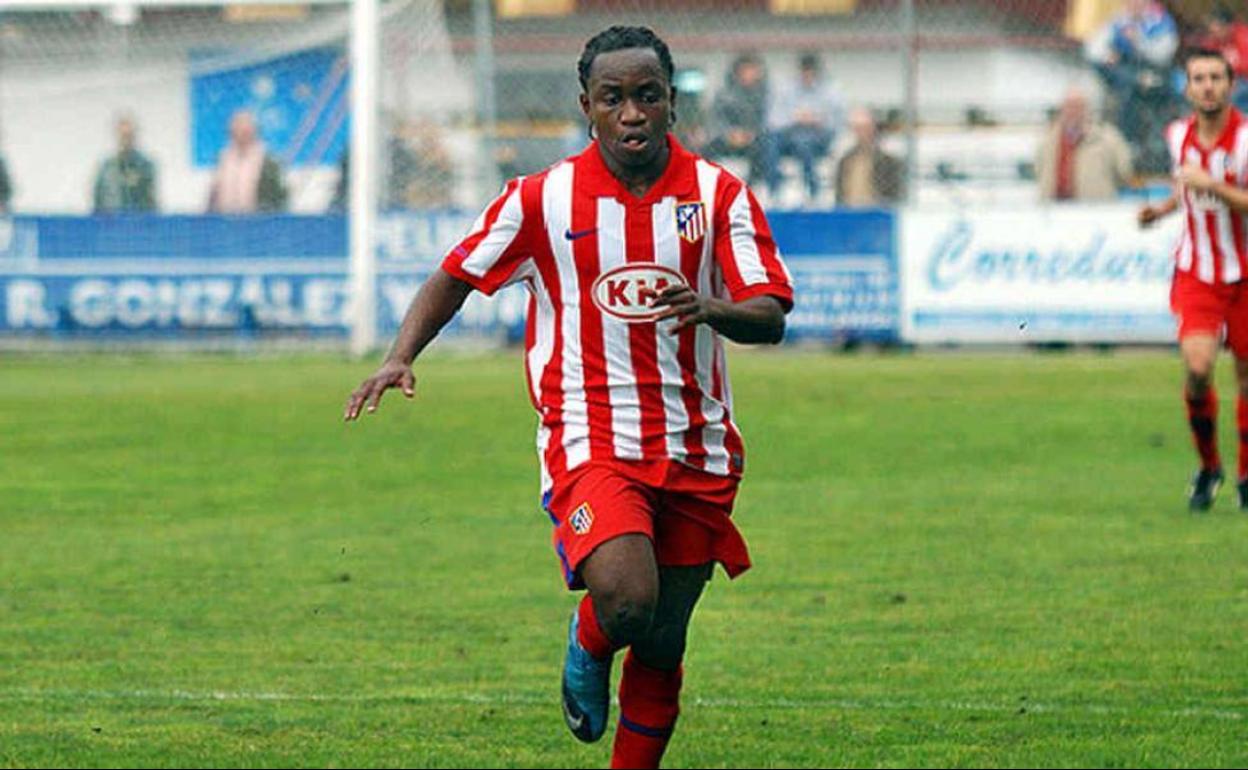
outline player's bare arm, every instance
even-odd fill
[[[1239,213],[1248,213],[1248,191],[1235,185],[1214,179],[1211,175],[1197,164],[1188,163],[1180,169],[1179,179],[1182,184],[1195,191],[1208,193],[1217,196],[1233,210]]]
[[[667,307],[657,319],[680,318],[670,331],[674,334],[685,328],[701,323],[706,323],[722,335],[738,343],[753,344],[757,343],[774,344],[782,341],[785,329],[785,311],[780,301],[770,296],[753,297],[739,302],[701,295],[693,291],[688,285],[667,287],[654,302],[655,307]]]
[[[407,311],[395,341],[383,364],[349,396],[343,420],[350,421],[357,419],[363,409],[370,413],[376,410],[385,391],[391,388],[399,388],[407,398],[413,398],[415,378],[410,366],[418,355],[456,314],[471,291],[471,286],[439,268],[421,287]]]
[[[1140,209],[1137,216],[1139,226],[1147,228],[1176,211],[1179,204],[1178,194],[1172,193],[1167,199],[1158,204],[1149,204]]]

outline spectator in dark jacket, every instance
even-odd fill
[[[855,144],[838,162],[836,174],[836,192],[838,205],[853,207],[875,206],[899,203],[904,196],[904,168],[901,161],[885,152],[878,145],[876,120],[867,108],[857,107],[851,111],[848,120],[849,126],[856,139]]]
[[[754,183],[762,173],[762,135],[765,130],[768,99],[766,76],[763,62],[753,53],[744,53],[735,60],[724,85],[716,95],[712,104],[709,124],[710,140],[706,148],[706,155],[713,160],[731,156],[745,158],[749,164],[748,181]]]
[[[97,173],[93,194],[93,208],[96,213],[135,212],[150,212],[156,210],[155,185],[155,167],[151,160],[136,149],[136,128],[132,117],[122,115],[116,122],[118,152],[103,161]]]

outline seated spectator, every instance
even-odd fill
[[[1219,5],[1211,12],[1207,20],[1204,34],[1197,40],[1197,47],[1206,48],[1221,52],[1231,66],[1236,79],[1231,99],[1238,110],[1248,111],[1248,25],[1236,19],[1233,13],[1224,5]]]
[[[748,181],[752,184],[761,176],[763,167],[761,138],[766,126],[767,98],[767,87],[763,62],[755,54],[745,53],[735,60],[724,85],[716,95],[712,103],[709,127],[710,138],[705,153],[712,161],[731,156],[744,158],[749,162]]]
[[[904,167],[902,162],[882,150],[878,145],[877,124],[871,112],[863,107],[858,107],[849,112],[849,127],[856,140],[854,145],[838,162],[836,174],[836,193],[838,205],[850,207],[865,207],[899,203],[904,196]]]
[[[98,170],[93,190],[93,211],[97,214],[125,212],[150,212],[156,210],[155,187],[155,167],[151,160],[135,148],[137,130],[133,120],[128,114],[117,118],[116,131],[118,147],[117,153],[105,159]]]
[[[246,110],[234,113],[230,122],[230,143],[221,153],[215,177],[212,184],[208,210],[215,213],[238,214],[281,211],[285,209],[288,194],[282,178],[281,166],[268,153],[263,142],[258,137],[254,116]]]
[[[1093,120],[1089,113],[1087,98],[1080,90],[1072,89],[1065,96],[1055,119],[1038,148],[1036,168],[1042,199],[1053,201],[1076,200],[1086,201],[1111,200],[1117,197],[1120,188],[1129,184],[1132,176],[1131,150],[1116,127]]]
[[[1170,168],[1168,154],[1162,135],[1163,128],[1180,110],[1178,96],[1171,84],[1171,71],[1179,40],[1175,21],[1162,5],[1154,0],[1126,0],[1123,11],[1112,18],[1098,34],[1088,41],[1085,53],[1105,82],[1116,107],[1115,124],[1139,151],[1141,171],[1164,173]]]
[[[773,199],[778,193],[781,182],[780,159],[784,156],[794,156],[801,165],[808,198],[812,203],[818,197],[820,186],[816,165],[828,152],[843,121],[842,100],[831,84],[823,79],[820,59],[814,54],[807,53],[800,58],[798,81],[788,88],[782,89],[773,97],[768,112],[768,131],[764,138],[764,160],[766,181]]]

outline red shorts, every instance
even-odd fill
[[[593,461],[574,470],[567,478],[557,480],[544,503],[555,526],[553,541],[569,589],[585,588],[579,573],[580,564],[601,544],[625,534],[645,534],[654,544],[657,563],[662,566],[690,566],[719,561],[731,578],[750,568],[748,548],[730,517],[739,481],[735,478],[718,476],[691,468],[674,461]]]
[[[1220,339],[1224,333],[1226,343],[1238,358],[1248,358],[1248,290],[1244,282],[1216,285],[1205,283],[1185,272],[1176,272],[1172,284],[1170,301],[1172,311],[1178,319],[1178,334],[1180,341],[1192,335],[1210,335]]]

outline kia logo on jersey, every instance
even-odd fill
[[[676,271],[660,265],[638,263],[621,266],[609,271],[598,278],[591,289],[594,302],[603,312],[630,323],[653,321],[663,308],[654,308],[653,303],[664,289],[674,285],[686,285],[683,276]]]

